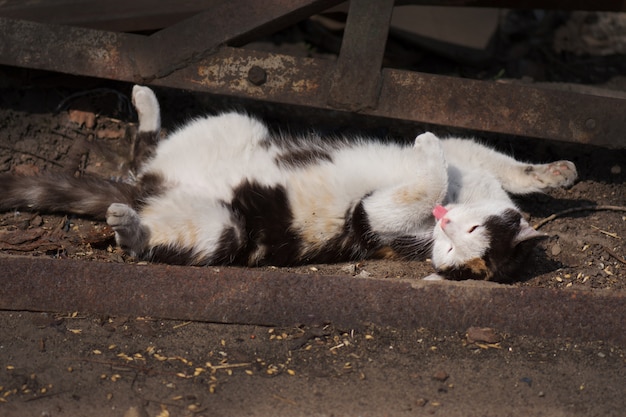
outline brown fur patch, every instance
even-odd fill
[[[392,248],[388,246],[385,246],[376,251],[372,256],[373,258],[380,259],[397,259],[399,256],[397,252]]]
[[[416,184],[411,184],[413,185],[408,185],[399,189],[394,193],[393,198],[394,202],[400,205],[408,205],[413,204],[418,201],[422,200],[426,197],[423,188]]]
[[[484,276],[486,280],[490,280],[493,275],[492,271],[488,268],[485,262],[482,258],[475,258],[470,260],[465,264],[467,268],[469,268],[472,273],[478,275]]]

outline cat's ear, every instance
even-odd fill
[[[531,226],[529,224],[525,219],[521,219],[520,224],[520,228],[518,233],[514,239],[514,246],[515,246],[523,242],[548,238],[549,236],[536,230]]]

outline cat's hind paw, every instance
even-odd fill
[[[567,187],[572,185],[578,176],[575,164],[569,161],[562,160],[546,164],[537,165],[533,165],[526,168],[526,173],[532,177],[537,182],[538,187],[542,189],[562,187]]]
[[[134,85],[132,92],[132,102],[137,112],[139,120],[139,131],[154,132],[158,132],[160,129],[160,108],[155,93],[149,88],[144,86]]]
[[[106,215],[107,224],[114,230],[117,244],[126,251],[135,256],[141,253],[145,247],[147,240],[148,234],[145,227],[141,224],[141,220],[139,214],[134,209],[127,205],[119,203],[114,203],[109,206]]]

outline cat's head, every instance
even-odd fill
[[[536,231],[526,222],[518,211],[508,206],[495,203],[469,204],[450,205],[446,207],[437,206],[433,212],[437,221],[433,233],[433,241],[432,261],[437,272],[446,279],[459,280],[469,279],[488,280],[504,282],[515,278],[515,273],[524,263],[528,255],[539,239],[547,237]]]

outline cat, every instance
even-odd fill
[[[89,176],[78,177],[54,172],[33,176],[3,173],[0,177],[0,210],[19,209],[71,213],[105,219],[114,232],[117,244],[130,255],[149,261],[188,265],[285,266],[312,263],[328,263],[386,257],[430,259],[438,277],[455,280],[472,279],[507,281],[513,278],[538,240],[544,237],[529,225],[508,195],[539,192],[548,188],[570,186],[578,176],[574,164],[566,160],[543,164],[523,163],[469,139],[450,138],[441,139],[429,132],[421,134],[409,145],[358,137],[327,140],[315,134],[294,137],[284,134],[271,134],[268,128],[254,117],[234,112],[194,119],[165,138],[160,140],[160,107],[154,92],[146,86],[134,86],[131,97],[140,121],[133,151],[136,175],[133,181],[122,182]]]

